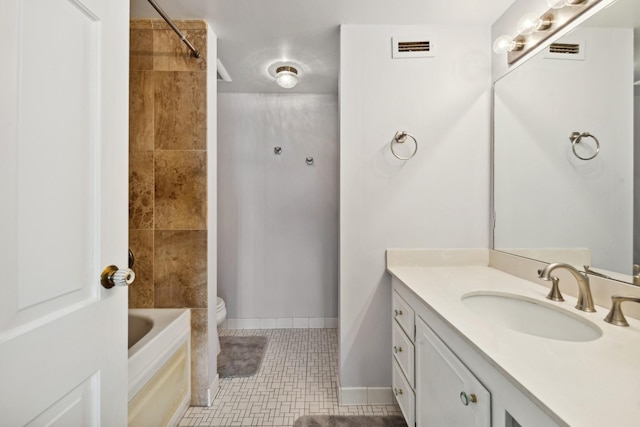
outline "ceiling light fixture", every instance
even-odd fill
[[[281,87],[286,89],[290,89],[294,87],[298,84],[298,71],[295,67],[291,66],[281,66],[276,69],[275,74],[275,79],[277,84]]]

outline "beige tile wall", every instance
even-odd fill
[[[202,58],[195,59],[179,38],[163,21],[135,20],[130,25],[130,133],[129,244],[136,257],[136,280],[129,288],[129,307],[134,308],[192,308],[192,405],[206,406],[206,397],[200,391],[208,387],[209,370],[217,367],[208,367],[207,280],[207,195],[206,130],[207,30],[205,21],[176,21],[177,25],[202,54]]]

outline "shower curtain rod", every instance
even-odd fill
[[[166,22],[170,26],[193,53],[196,58],[200,58],[201,56],[200,52],[196,49],[181,31],[177,27],[173,22],[166,14],[160,6],[153,0],[147,0],[151,5],[161,16]]]

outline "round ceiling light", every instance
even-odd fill
[[[298,83],[298,72],[296,68],[291,66],[281,66],[276,69],[275,74],[276,83],[283,88],[288,89],[295,87]]]

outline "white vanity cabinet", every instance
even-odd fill
[[[393,292],[392,301],[392,347],[393,359],[392,382],[393,392],[407,422],[408,426],[413,426],[415,418],[415,377],[414,373],[415,365],[414,361],[415,351],[414,345],[415,329],[415,313],[411,307],[397,292]]]
[[[392,377],[393,391],[409,427],[554,427],[567,424],[555,421],[532,400],[533,396],[526,394],[480,353],[424,300],[417,296],[410,286],[393,276],[392,309],[392,350],[393,358]]]
[[[415,368],[416,376],[416,422],[418,427],[446,427],[450,426],[465,427],[490,427],[490,393],[449,349],[427,325],[422,319],[416,318],[415,356],[416,364]]]

